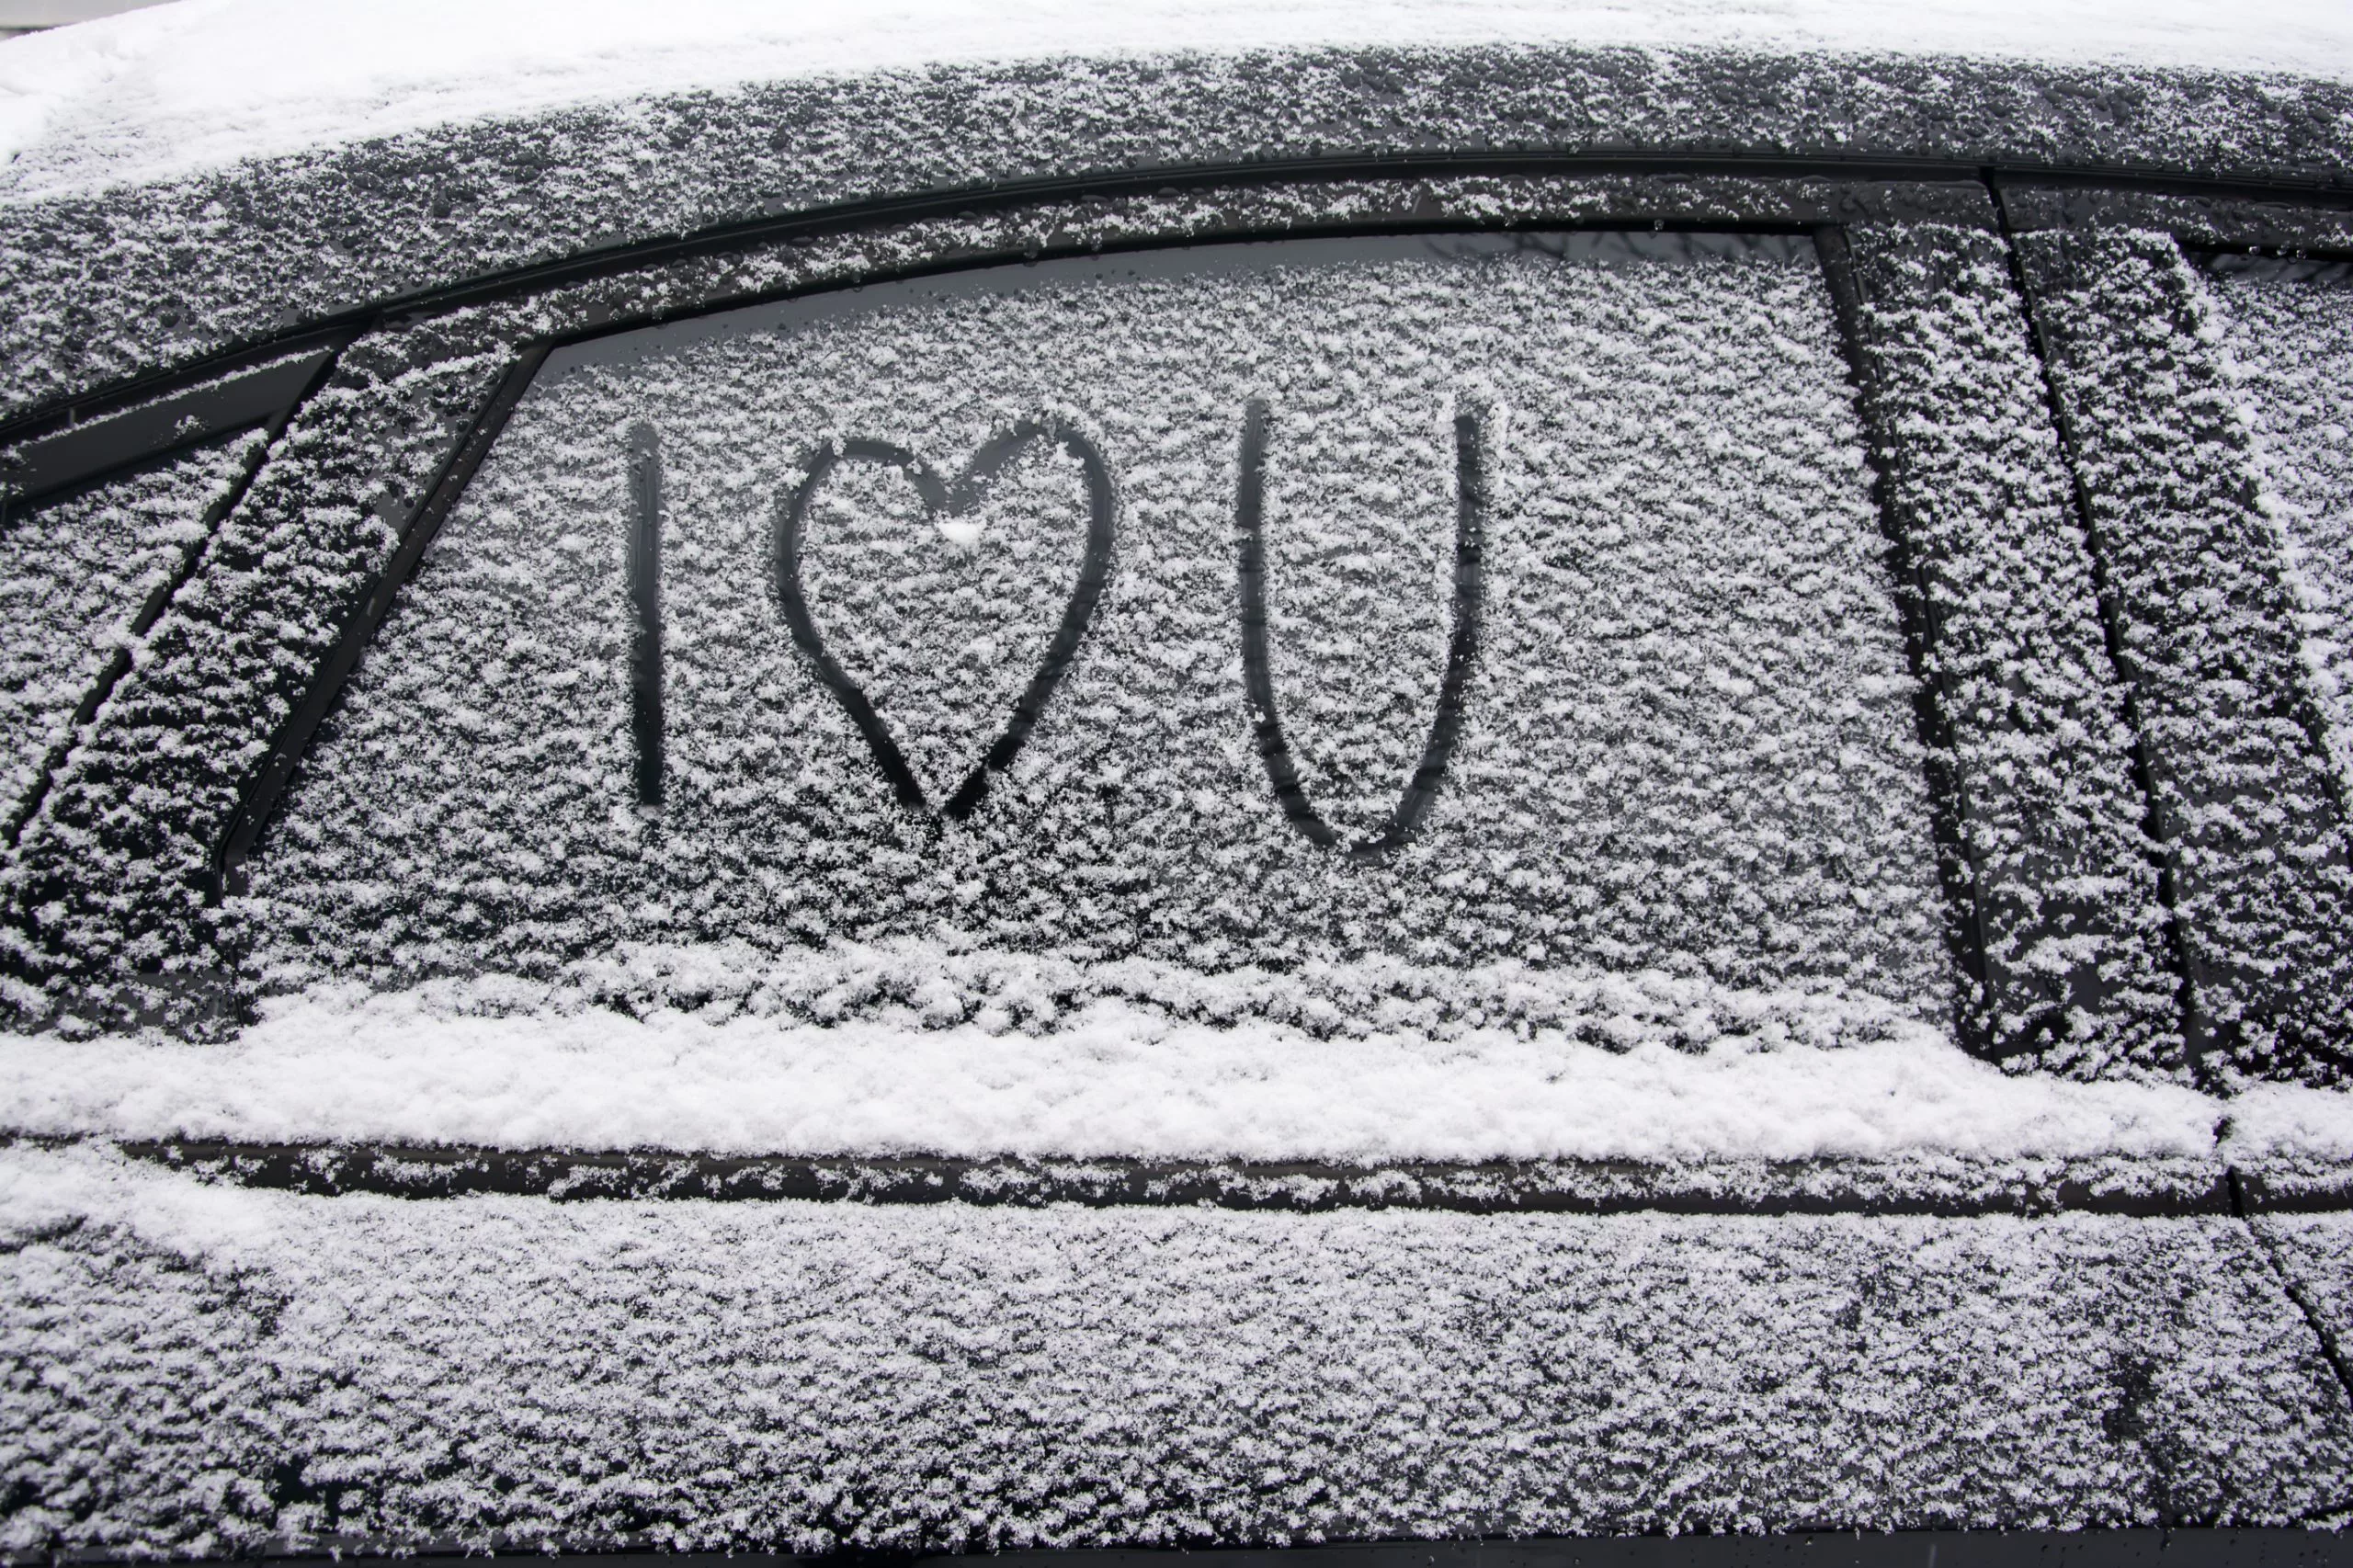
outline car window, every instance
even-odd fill
[[[1836,982],[1926,1017],[1949,1008],[1910,678],[1844,360],[1819,261],[1802,238],[1581,234],[1225,246],[964,274],[768,306],[558,351],[521,404],[367,660],[255,873],[265,961],[287,976],[338,966],[414,975],[457,960],[540,971],[597,944],[932,937],[1226,969],[1396,953],[1427,966],[1551,962],[1579,955],[1745,987]],[[658,464],[661,790],[647,800],[630,539]]]
[[[2353,784],[2353,269],[2343,263],[2297,263],[2235,256],[2219,259],[2211,272],[2225,341],[2240,369],[2247,415],[2256,437],[2257,466],[2280,534],[2287,572],[2301,606],[2303,651],[2331,726],[2331,749],[2338,773]]]

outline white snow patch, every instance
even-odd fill
[[[449,122],[659,93],[948,62],[1320,45],[1547,43],[1947,54],[2353,76],[2353,10],[2331,0],[2268,0],[2223,8],[2190,0],[1927,0],[1899,6],[1861,0],[1171,0],[1098,6],[1074,0],[812,0],[779,6],[750,0],[676,0],[658,6],[612,0],[349,0],[324,9],[301,0],[186,0],[14,40],[0,48],[0,153],[21,164],[6,177],[20,200],[141,181]]]
[[[283,1233],[283,1205],[253,1202],[254,1194],[222,1184],[188,1180],[103,1146],[41,1149],[21,1145],[0,1150],[0,1235],[18,1239],[97,1216],[101,1221],[136,1226],[143,1234],[193,1255],[209,1256],[231,1267],[260,1263]]]
[[[265,1020],[225,1047],[123,1038],[0,1037],[0,1124],[25,1133],[693,1150],[734,1153],[1381,1160],[1797,1158],[1930,1153],[1984,1156],[2195,1155],[2211,1152],[2222,1103],[2177,1087],[2013,1076],[1970,1057],[1925,1025],[1894,1024],[1884,1038],[1835,1049],[1731,1036],[1700,1051],[1651,1042],[1618,1052],[1550,1030],[1473,1029],[1449,1040],[1401,1033],[1324,1040],[1279,1023],[1215,1028],[1115,1000],[1099,1001],[1044,1034],[860,1018],[831,1026],[741,1014],[721,1018],[658,1008],[637,1019],[602,1009],[494,1017],[451,1012],[444,993],[319,994],[278,1004]]]
[[[2268,1159],[2298,1158],[2328,1161],[2353,1161],[2353,1093],[2281,1085],[2266,1085],[2246,1089],[2229,1103],[2230,1126],[2222,1148],[2226,1159],[2248,1164]]]

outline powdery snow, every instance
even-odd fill
[[[2353,1093],[2281,1085],[2260,1085],[2245,1089],[2224,1104],[2230,1119],[2222,1151],[2232,1160],[2251,1163],[2279,1159],[2353,1163]]]
[[[1345,380],[1277,388],[1269,519],[1278,677],[1320,801],[1358,828],[1394,793],[1442,646],[1448,414],[1470,394],[1497,419],[1501,520],[1489,599],[1505,717],[1473,731],[1449,806],[1536,847],[1435,868],[1449,899],[1485,877],[1476,918],[1428,918],[1304,875],[1260,929],[1201,951],[1198,906],[1148,940],[1111,929],[1170,886],[1199,823],[1238,824],[1244,848],[1290,842],[1232,690],[1232,543],[1217,518],[1122,535],[1166,551],[1131,683],[1079,671],[1048,721],[1083,710],[1142,761],[1075,756],[1047,729],[994,802],[1144,776],[1154,733],[1123,720],[1188,691],[1229,730],[1211,787],[1132,793],[1097,864],[1137,873],[1126,891],[1057,869],[1097,850],[1040,833],[1003,870],[1072,903],[1006,933],[942,936],[933,916],[976,901],[850,835],[800,949],[761,920],[788,835],[722,835],[669,861],[626,803],[616,563],[631,402],[650,382],[716,369],[774,401],[665,426],[677,566],[684,797],[727,784],[738,697],[833,723],[760,604],[756,506],[698,537],[692,507],[727,496],[767,504],[817,425],[776,411],[825,403],[736,344],[594,366],[528,404],[314,755],[247,914],[301,913],[266,938],[278,980],[308,987],[231,1040],[0,1036],[0,1551],[844,1546],[904,1549],[1649,1530],[2289,1522],[2341,1517],[2353,1423],[2307,1314],[2342,1335],[2344,1218],[2006,1219],[1246,1213],[497,1199],[420,1202],[252,1192],[126,1159],[106,1142],[142,1137],[791,1154],[1330,1160],[2353,1160],[2353,1095],[2261,1086],[2227,1100],[2154,1083],[2007,1074],[1959,1051],[1948,1017],[1903,669],[1819,279],[1790,260],[1706,258],[1643,279],[1551,277],[1536,318],[1595,358],[1536,368],[1475,343],[1484,381],[1415,339],[1447,302],[1380,282],[1413,329],[1368,336],[1365,374],[1412,394],[1351,411]],[[1097,51],[1513,40],[1969,53],[2353,76],[2353,22],[2335,5],[345,6],[206,0],[0,46],[0,203],[214,168],[234,159],[584,101],[831,73]],[[168,950],[121,916],[195,865],[122,832],[93,778],[163,794],[200,825],[235,799],[227,759],[266,733],[223,672],[316,642],[384,528],[371,502],[419,483],[522,330],[496,312],[375,336],[305,416],[381,452],[381,409],[410,408],[405,445],[367,472],[337,471],[330,439],[281,458],[213,551],[227,575],[287,581],[211,593],[151,642],[165,696],[64,777],[29,846],[98,846],[30,896],[125,965]],[[970,759],[959,713],[1004,699],[1060,578],[994,585],[1029,604],[963,631],[990,642],[859,648],[862,674],[938,781]],[[847,475],[820,522],[813,587],[843,647],[904,615],[914,596],[872,562],[906,537],[891,485]],[[969,346],[926,364],[935,385],[833,400],[857,430],[944,447],[950,466],[986,431]],[[28,386],[110,363],[56,301],[112,324],[151,319],[108,284],[24,290]],[[1130,475],[1133,516],[1151,520],[1154,487],[1228,497],[1233,423],[1248,377],[1221,373],[1157,471]],[[366,290],[303,249],[307,230],[218,301],[153,271],[160,297],[210,323]],[[2018,921],[1998,955],[2019,973],[2063,979],[2070,961],[2138,985],[2135,954]],[[882,352],[932,351],[922,322],[794,345],[845,387],[874,389]],[[2107,811],[2098,767],[2038,777],[2019,817],[2063,833],[2137,821]],[[822,734],[790,786],[831,812],[869,764],[852,736]],[[2068,721],[2103,711],[2097,674],[2038,654],[2027,667]],[[1042,558],[1068,552],[1046,517],[973,516]],[[2163,1054],[2146,1030],[2101,1039],[2100,1065],[2146,1073]],[[1594,586],[1675,635],[1562,612]],[[1576,473],[1584,488],[1547,513],[1510,488],[1530,472]],[[1532,770],[1578,809],[1492,812]],[[1001,496],[1063,497],[1051,460],[1007,474]],[[2097,854],[2049,862],[2111,902],[2120,886]],[[704,820],[774,812],[775,769]],[[1301,907],[1330,919],[1323,949],[1277,952]],[[328,205],[396,249],[396,229],[339,188]],[[519,972],[369,991],[510,957]],[[1582,908],[1546,877],[1623,876]],[[1375,915],[1426,943],[1363,941],[1348,923]],[[630,945],[616,936],[740,937],[733,946]],[[1291,280],[1321,316],[1363,303]],[[574,203],[673,222],[653,199]],[[1229,311],[1256,310],[1264,283],[1223,289]]]
[[[2152,830],[2164,849],[2191,1008],[2209,1021],[2216,1070],[2330,1080],[2353,1029],[2353,865],[2348,863],[2343,785],[2324,747],[2295,619],[2300,607],[2280,577],[2280,528],[2256,508],[2258,463],[2223,352],[2228,324],[2172,234],[2118,228],[2025,233],[2017,242],[2090,526],[2100,545],[2120,668],[2129,672],[2148,782]]]
[[[2279,1267],[2302,1288],[2304,1301],[2320,1321],[2319,1325],[2341,1346],[2353,1342],[2353,1213],[2268,1214],[2252,1221]]]
[[[2069,500],[2069,480],[2005,244],[1990,225],[1922,224],[1849,229],[1868,406],[1909,574],[1918,585],[1923,670],[1952,783],[1942,801],[1967,861],[1960,919],[1982,956],[1984,990],[1962,999],[1996,1051],[2032,1051],[2052,1068],[2092,1076],[2118,1064],[2182,1074],[2177,987],[2164,947],[2165,915],[2139,818],[2144,806],[2132,773],[2126,697],[2099,623],[2095,558]]]
[[[1899,6],[1856,0],[1153,0],[1108,6],[1074,0],[888,0],[880,4],[684,0],[654,7],[620,0],[555,6],[538,0],[352,0],[324,12],[302,0],[186,0],[15,40],[0,51],[0,188],[17,200],[171,176],[233,162],[468,119],[703,87],[952,62],[1258,48],[1509,42],[1956,54],[2353,77],[2353,14],[2329,0],[2279,0],[2220,9],[2200,0],[1927,0]]]
[[[233,1043],[206,1046],[127,1038],[0,1037],[0,1124],[30,1133],[283,1141],[357,1141],[813,1154],[1069,1155],[1336,1161],[1626,1158],[1655,1161],[1955,1153],[1982,1157],[2209,1154],[2225,1104],[2171,1085],[2086,1085],[2000,1073],[1916,1024],[1881,1016],[1881,1037],[1831,1049],[1803,1042],[1770,1014],[1835,1016],[1822,999],[1701,996],[1687,986],[1679,1011],[1745,1004],[1764,1027],[1684,1050],[1657,1038],[1613,1050],[1560,1028],[1472,1027],[1447,1038],[1416,1029],[1327,1038],[1279,1023],[1221,1028],[1140,1001],[1107,996],[1032,1031],[1012,1027],[1002,1006],[949,1028],[927,1028],[911,1007],[818,1026],[782,1009],[764,1017],[728,998],[694,1012],[655,1006],[639,1017],[481,982],[393,994],[327,991],[280,1002]],[[1586,1022],[1636,1039],[1673,982],[1654,976],[1587,982]],[[2309,1093],[2279,1101],[2302,1123],[2266,1122],[2270,1147],[2353,1133],[2343,1096]]]
[[[504,344],[484,348],[479,312],[457,312],[423,324],[369,335],[340,356],[334,373],[268,455],[244,497],[203,548],[198,569],[146,634],[131,644],[131,668],[65,756],[5,873],[17,921],[0,935],[19,976],[59,950],[126,960],[125,969],[171,970],[188,961],[167,936],[203,917],[210,863],[264,737],[273,731],[341,629],[353,590],[380,564],[394,536],[392,499],[420,488],[506,363]],[[123,809],[122,780],[136,777],[161,815]]]
[[[2217,265],[2211,295],[2218,304],[2245,415],[2253,432],[2267,509],[2279,527],[2288,576],[2298,596],[2303,654],[2330,725],[2331,756],[2341,777],[2353,782],[2353,438],[2347,438],[2353,406],[2346,392],[2353,366],[2353,283],[2342,265],[2279,263],[2235,256]]]
[[[249,432],[78,492],[15,517],[0,517],[0,813],[16,814],[51,756],[67,742],[77,712],[109,658],[125,646],[142,610],[206,540],[209,517],[260,454],[261,436]]]
[[[979,1210],[966,1205],[325,1199],[213,1187],[92,1150],[1,1149],[0,1447],[20,1488],[0,1549],[178,1551],[717,1547],[937,1549],[1556,1533],[2300,1521],[2338,1507],[2353,1433],[2321,1348],[2245,1228],[2227,1219],[1883,1219]]]

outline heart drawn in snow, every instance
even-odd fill
[[[791,637],[860,732],[903,805],[917,812],[932,809],[923,775],[941,785],[993,733],[938,812],[951,821],[969,817],[986,794],[991,776],[1014,761],[1085,636],[1108,574],[1115,525],[1115,494],[1108,466],[1087,437],[1060,419],[1023,420],[987,441],[951,483],[904,447],[862,437],[825,443],[810,460],[807,475],[778,509],[773,543],[775,586]],[[994,482],[1039,443],[1076,462],[1087,510],[1083,555],[1041,659],[997,726],[1021,667],[1004,658],[1009,648],[1033,644],[1053,608],[1055,507],[1037,490],[1055,476],[1040,462],[1013,502],[1047,500],[1046,506],[1000,506],[1004,527],[987,527]],[[894,472],[912,483],[925,514],[919,522],[891,518],[878,483]],[[810,526],[831,480],[835,504],[855,506],[863,476],[868,509],[830,522],[813,552]],[[884,710],[915,727],[904,750]],[[813,585],[833,631],[830,639],[811,609]],[[870,475],[836,472],[851,464],[878,466]]]

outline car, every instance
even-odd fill
[[[1391,1543],[1389,1554],[1634,1552],[1626,1537],[1786,1536],[1846,1551],[2029,1533],[2045,1550],[2342,1553],[2353,1457],[2353,57],[2326,19],[2154,26],[2093,50],[2064,10],[1994,46],[1844,11],[1752,34],[1736,16],[1261,9],[1205,47],[1200,13],[587,17],[565,41],[490,30],[444,63],[415,64],[424,11],[289,20],[261,0],[220,0],[9,40],[0,73],[99,71],[0,175],[0,706],[8,739],[0,950],[3,1549],[18,1556],[698,1551],[809,1553]],[[226,119],[206,59],[274,62]],[[197,51],[162,87],[112,62]]]

